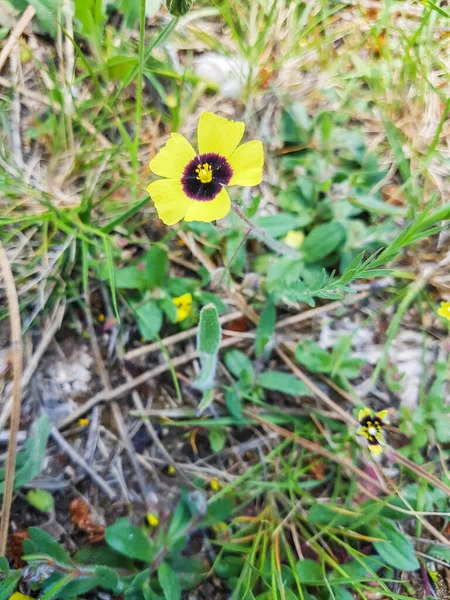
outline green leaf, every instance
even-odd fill
[[[95,575],[97,582],[97,586],[110,590],[115,593],[120,591],[120,581],[119,577],[116,572],[112,569],[106,566],[98,565],[95,569]]]
[[[255,224],[266,231],[269,236],[277,238],[286,235],[289,231],[303,228],[311,222],[312,218],[310,214],[306,214],[298,215],[286,212],[281,212],[274,215],[258,217],[259,218],[254,219]]]
[[[0,556],[0,573],[3,574],[7,574],[9,571],[9,565],[8,561],[4,556]]]
[[[127,518],[123,518],[118,520],[112,525],[107,528],[105,538],[108,545],[116,551],[130,558],[149,563],[153,560],[155,552],[153,547],[147,538],[139,528],[130,524]]]
[[[226,353],[225,358],[225,363],[230,372],[237,378],[240,379],[245,373],[250,380],[254,380],[254,369],[251,361],[246,354],[241,351],[236,349],[232,349]]]
[[[144,290],[148,288],[148,281],[146,272],[134,266],[129,266],[116,270],[114,274],[115,282],[115,286],[117,289],[121,289]]]
[[[134,309],[138,320],[139,331],[145,340],[152,340],[159,332],[162,326],[163,320],[162,312],[155,300],[149,300]]]
[[[17,584],[20,579],[22,575],[22,571],[14,571],[4,579],[0,583],[0,600],[9,600],[11,596],[14,592],[16,588]]]
[[[54,500],[52,495],[48,491],[40,489],[34,490],[29,490],[27,494],[27,499],[30,505],[31,505],[38,510],[45,513],[50,513],[54,512]]]
[[[242,406],[240,397],[237,395],[233,388],[226,388],[225,401],[227,407],[231,415],[238,420],[242,420],[243,418]]]
[[[201,355],[203,353],[211,355],[216,355],[219,350],[221,338],[221,329],[217,309],[214,304],[211,303],[201,309],[197,343],[197,347]]]
[[[295,350],[295,357],[297,361],[305,366],[310,372],[330,373],[332,369],[332,357],[327,351],[323,349],[315,342],[311,340],[305,340],[307,341],[299,342]]]
[[[208,505],[206,517],[206,523],[212,524],[227,520],[233,512],[234,507],[232,499],[228,497],[222,497]]]
[[[377,214],[382,214],[397,217],[406,217],[406,209],[404,208],[392,205],[376,197],[367,195],[357,195],[353,198],[349,198],[349,202],[356,206],[360,207],[369,212],[373,212]]]
[[[115,551],[108,546],[104,545],[102,546],[95,546],[83,549],[77,553],[76,553],[74,557],[77,562],[84,564],[89,564],[132,570],[133,564],[131,560],[126,558],[121,554]]]
[[[81,33],[92,43],[97,54],[100,54],[102,46],[102,40],[104,20],[103,8],[103,4],[102,0],[75,0],[75,17],[79,22],[81,26]]]
[[[335,527],[343,526],[341,527],[349,526],[354,523],[358,513],[352,514],[348,514],[342,513],[342,507],[336,506],[332,504],[315,503],[308,512],[307,519],[308,523],[315,524],[321,524],[326,525],[332,523]]]
[[[154,246],[146,255],[145,261],[146,265],[147,282],[150,287],[161,287],[165,280],[167,275],[169,262],[167,252],[158,246]]]
[[[437,558],[448,563],[450,563],[450,547],[447,546],[447,547],[435,545],[432,545],[428,548],[427,553],[431,556]]]
[[[57,33],[58,4],[58,1],[52,0],[28,0],[29,4],[36,10],[36,14],[42,26],[52,37],[56,39]]]
[[[315,262],[324,258],[333,252],[344,243],[346,236],[346,231],[343,225],[337,221],[316,226],[312,230],[306,237],[302,245],[301,249],[305,262]]]
[[[308,584],[317,583],[323,581],[323,575],[322,570],[319,564],[311,559],[305,559],[297,562],[295,568],[296,572],[301,584]]]
[[[43,414],[34,425],[33,432],[29,437],[26,442],[24,450],[18,454],[17,461],[17,465],[14,482],[14,490],[28,483],[40,474],[43,461],[45,457],[46,447],[49,435],[52,428],[52,424],[49,418]],[[0,481],[0,493],[4,492],[4,481]],[[2,479],[5,477],[3,473]]]
[[[76,598],[80,595],[85,594],[95,589],[98,585],[97,578],[94,576],[86,576],[64,583],[64,598]],[[59,591],[58,594],[51,597],[60,596]],[[74,576],[68,576],[72,578]]]
[[[59,564],[67,566],[73,566],[73,562],[68,554],[61,545],[56,542],[48,533],[37,527],[30,527],[28,530],[31,541],[34,543],[40,554],[45,554],[51,557]]]
[[[276,310],[275,305],[271,297],[269,297],[265,308],[262,313],[256,330],[255,353],[257,357],[260,357],[269,342],[273,336],[275,331],[276,317]]]
[[[414,571],[420,567],[411,540],[399,531],[391,521],[385,520],[381,520],[377,527],[370,527],[370,535],[377,537],[384,537],[387,541],[379,542],[373,542],[373,545],[380,557],[389,565],[403,571]]]
[[[181,600],[181,590],[179,582],[178,576],[172,568],[166,562],[162,562],[158,569],[158,580],[161,587],[163,591],[166,600]]]
[[[267,371],[260,374],[257,381],[258,385],[268,390],[272,390],[295,396],[312,396],[311,392],[304,383],[291,374],[278,371]]]
[[[219,453],[223,448],[225,444],[226,440],[226,434],[224,430],[217,427],[211,427],[209,431],[209,441],[211,449],[214,453]]]

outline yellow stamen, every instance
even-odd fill
[[[205,164],[198,165],[196,169],[197,176],[196,178],[202,183],[209,183],[212,181],[213,177],[212,168],[210,164],[208,163],[203,163]]]

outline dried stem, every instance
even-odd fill
[[[5,251],[0,242],[0,267],[5,284],[11,328],[12,363],[13,369],[12,406],[10,425],[10,434],[6,467],[2,514],[0,529],[0,555],[4,556],[6,551],[11,506],[12,500],[17,452],[17,439],[20,423],[22,392],[22,339],[20,313],[17,292],[12,271]]]

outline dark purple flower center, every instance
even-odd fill
[[[225,157],[216,153],[205,153],[197,156],[188,163],[184,170],[181,180],[184,192],[189,198],[199,201],[209,201],[214,199],[220,192],[223,186],[229,183],[233,174],[233,170]]]

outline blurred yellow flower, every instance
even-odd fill
[[[439,316],[450,321],[450,302],[446,301],[442,301],[437,311],[438,316]]]
[[[174,466],[173,465],[169,465],[167,469],[167,473],[168,475],[173,476],[176,474],[176,470]]]
[[[191,311],[192,307],[192,296],[190,293],[186,293],[178,297],[173,298],[173,303],[177,309],[176,320],[178,322],[185,320],[189,315]]]
[[[18,592],[16,592],[8,599],[11,600],[35,600],[32,597]]]
[[[221,487],[221,484],[218,478],[214,478],[209,481],[210,486],[211,490],[215,492],[219,491]]]
[[[159,524],[159,517],[152,513],[147,513],[146,518],[147,522],[150,527],[157,527]]]
[[[244,133],[245,127],[244,123],[231,121],[207,111],[200,116],[197,133],[199,153],[196,153],[188,141],[180,134],[172,133],[167,143],[151,161],[149,166],[152,172],[163,178],[153,182],[146,188],[154,203],[160,219],[167,225],[172,225],[184,218],[187,221],[211,222],[225,217],[231,209],[231,203],[225,185],[255,186],[261,183],[264,158],[263,147],[261,141],[250,141],[238,147]]]
[[[78,419],[77,423],[79,427],[85,427],[90,424],[88,423],[90,422],[89,418],[82,418]]]
[[[294,249],[299,249],[303,243],[305,236],[302,232],[292,230],[290,231],[289,231],[284,239],[284,243]]]
[[[370,450],[374,455],[378,455],[382,453],[385,445],[383,427],[390,422],[387,419],[388,411],[384,410],[374,413],[370,408],[362,408],[358,414],[358,420],[361,427],[358,433],[366,438],[368,442],[368,446]]]

